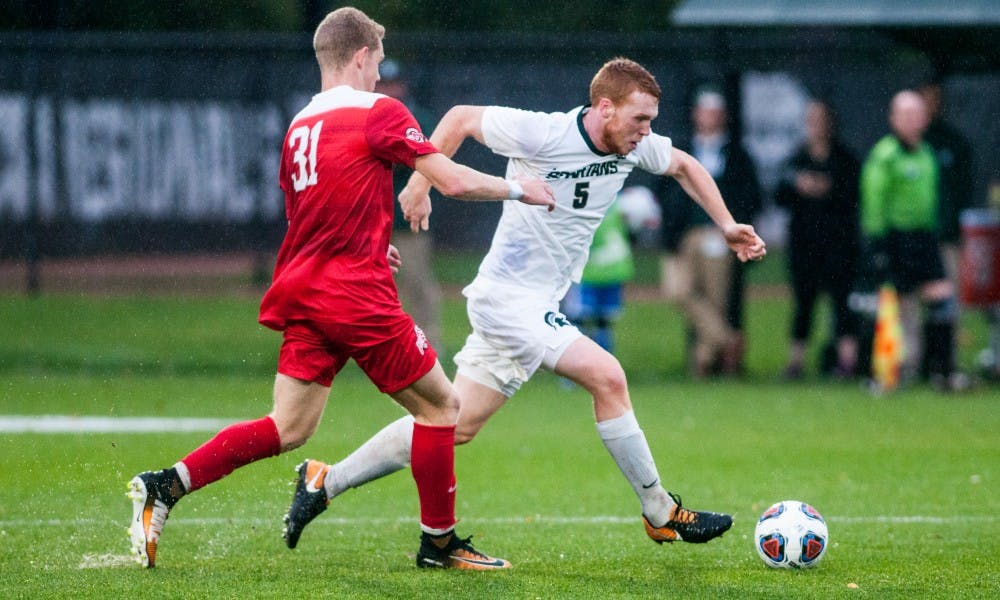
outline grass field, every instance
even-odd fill
[[[631,303],[619,328],[620,356],[632,383],[633,402],[668,488],[682,495],[688,506],[733,513],[734,530],[712,544],[657,546],[644,537],[637,501],[595,434],[588,399],[580,390],[564,391],[553,377],[542,373],[511,400],[473,444],[457,449],[459,531],[487,551],[508,558],[516,567],[505,573],[423,572],[412,566],[417,545],[416,494],[407,472],[342,495],[305,533],[296,551],[287,551],[280,538],[280,519],[291,497],[292,468],[305,457],[337,460],[401,412],[351,367],[338,379],[320,431],[303,449],[243,469],[179,503],[165,529],[156,570],[142,570],[129,560],[125,530],[131,511],[124,485],[137,471],[168,466],[214,432],[0,434],[0,598],[256,597],[683,598],[982,598],[1000,595],[1000,392],[987,386],[965,396],[946,397],[920,386],[876,399],[858,386],[812,379],[796,386],[776,382],[783,361],[788,305],[782,298],[757,298],[749,306],[751,350],[748,379],[695,384],[683,378],[680,319],[666,307],[646,302]],[[213,417],[231,421],[256,417],[268,411],[278,335],[254,326],[257,299],[105,298],[46,296],[33,300],[0,296],[0,415],[66,415],[115,417]],[[804,572],[771,571],[758,560],[751,536],[759,512],[779,499],[805,499],[824,513],[832,542],[820,567]],[[454,351],[466,331],[461,303],[451,299],[446,314],[446,345]],[[965,362],[982,342],[982,322],[968,314],[962,353]]]

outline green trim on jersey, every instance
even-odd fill
[[[475,281],[466,288],[468,298],[480,293],[488,294],[497,285],[522,288],[522,293],[550,301],[561,300],[571,282],[580,280],[595,232],[630,173],[637,168],[656,175],[664,173],[671,163],[672,143],[669,138],[653,133],[643,138],[634,150],[625,156],[597,156],[588,145],[578,126],[582,106],[567,112],[545,113],[490,105],[484,110],[481,125],[484,143],[495,153],[508,158],[506,177],[522,175],[543,178],[550,186],[557,201],[553,211],[519,202],[505,202],[489,250],[482,261]]]
[[[588,103],[583,106],[579,112],[577,118],[577,127],[583,139],[591,151],[600,156],[610,156],[614,154],[603,152],[596,147],[586,131],[583,120],[584,115],[591,109],[591,105]]]

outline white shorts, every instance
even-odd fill
[[[552,370],[568,346],[583,334],[559,310],[558,301],[517,288],[485,284],[481,277],[463,291],[467,298],[467,312],[473,330],[462,349],[453,357],[460,374],[500,392],[509,397],[541,367]]]

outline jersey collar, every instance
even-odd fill
[[[577,117],[577,124],[579,132],[589,149],[595,154],[599,156],[612,156],[614,153],[603,152],[596,147],[591,139],[584,126],[583,119],[584,115],[591,109],[591,104],[587,103],[580,108]]]

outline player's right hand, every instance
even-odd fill
[[[547,183],[540,179],[531,179],[518,176],[515,178],[522,187],[525,195],[519,200],[526,204],[544,206],[550,211],[554,210],[556,204],[553,190]]]
[[[398,198],[405,220],[409,222],[411,230],[415,233],[429,230],[429,217],[432,210],[429,189],[423,186],[408,183],[400,193]]]

